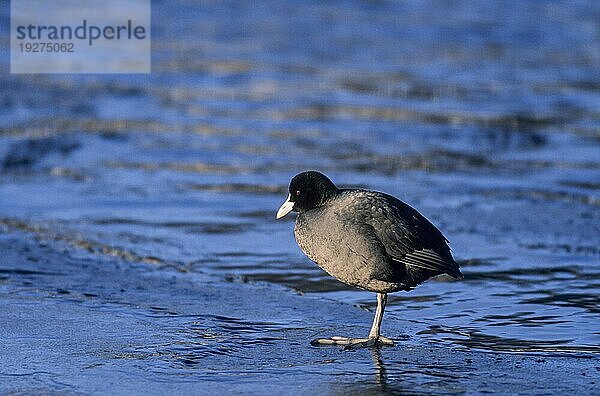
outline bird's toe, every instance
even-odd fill
[[[318,338],[311,341],[311,345],[318,346],[339,345],[344,347],[344,349],[349,350],[357,348],[366,347],[382,346],[386,345],[389,346],[393,346],[395,342],[391,339],[383,336],[372,337],[366,338],[355,338],[336,336],[329,338]]]

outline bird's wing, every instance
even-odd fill
[[[350,206],[357,205],[352,212],[359,216],[359,220],[368,224],[373,228],[375,234],[384,247],[388,255],[399,265],[405,266],[409,283],[418,284],[430,277],[444,273],[458,278],[462,277],[458,265],[453,259],[446,239],[438,229],[416,210],[394,197],[383,193],[364,191],[362,199],[355,200]]]

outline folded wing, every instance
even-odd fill
[[[394,197],[386,194],[366,191],[364,193],[367,199],[362,200],[360,205],[365,207],[354,212],[364,217],[360,219],[371,225],[376,236],[382,244],[395,265],[401,266],[403,271],[396,272],[405,274],[401,282],[409,289],[436,275],[447,274],[456,278],[463,278],[457,263],[453,258],[447,240],[437,228],[416,210]]]

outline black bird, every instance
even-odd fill
[[[306,171],[295,176],[290,182],[288,198],[278,210],[276,218],[280,219],[292,211],[298,212],[294,230],[296,241],[304,253],[330,275],[347,284],[377,293],[378,306],[368,338],[333,337],[328,339],[315,339],[312,345],[329,344],[360,346],[393,345],[393,340],[380,335],[380,328],[387,299],[387,293],[403,290],[408,291],[431,277],[446,274],[459,279],[463,278],[458,265],[452,256],[447,240],[437,228],[415,209],[391,195],[379,192],[356,189],[339,189],[324,174],[314,171]]]

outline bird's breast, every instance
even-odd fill
[[[343,227],[335,226],[322,217],[308,218],[301,214],[297,218],[294,232],[297,243],[303,252],[313,261],[330,275],[347,284],[366,289],[372,289],[373,280],[373,270],[380,258],[368,254],[359,246],[353,244],[351,239],[344,231]]]

